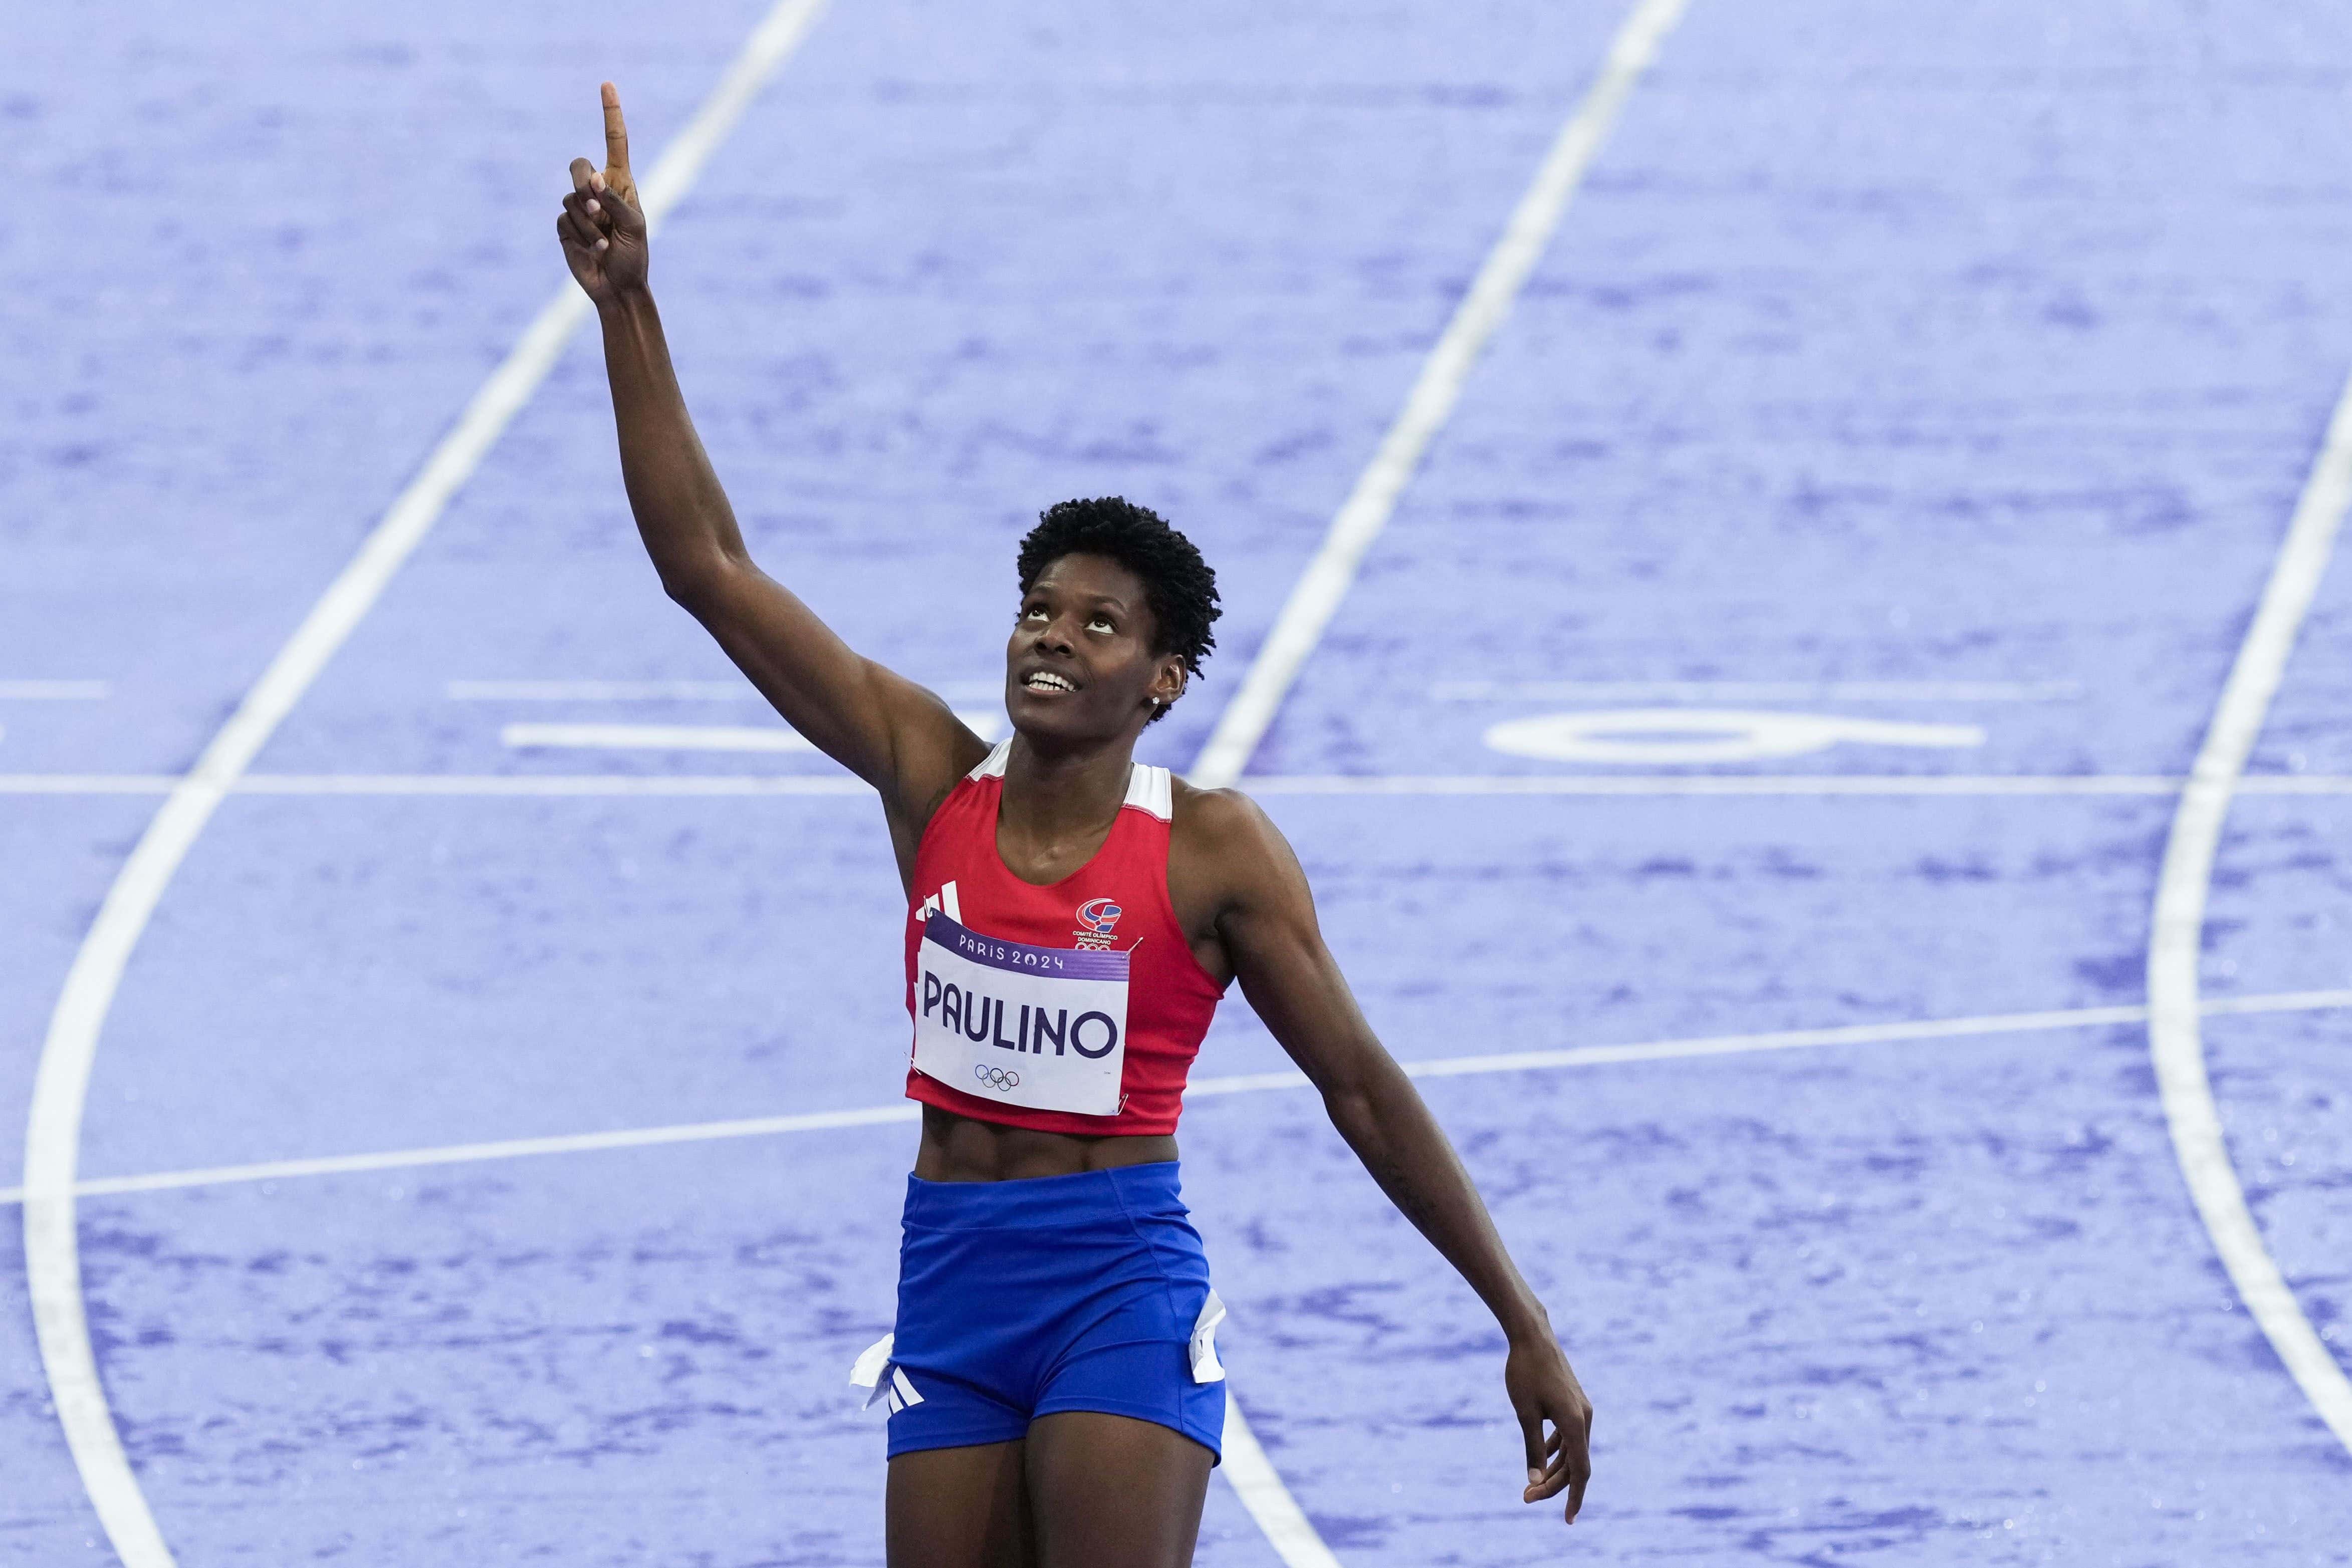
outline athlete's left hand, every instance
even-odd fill
[[[1513,1342],[1505,1368],[1506,1387],[1524,1434],[1528,1475],[1523,1500],[1533,1504],[1568,1490],[1565,1519],[1572,1524],[1580,1509],[1591,1473],[1590,1439],[1593,1410],[1557,1341],[1548,1332]]]
[[[626,130],[615,86],[608,81],[601,87],[607,162],[601,172],[586,159],[573,159],[570,170],[573,190],[563,198],[563,211],[557,220],[559,236],[570,270],[585,292],[602,307],[645,287],[647,270],[647,227],[629,162]]]

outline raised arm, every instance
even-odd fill
[[[609,82],[602,89],[608,154],[604,170],[576,159],[557,228],[568,266],[598,309],[627,494],[640,533],[667,592],[696,617],[784,718],[822,750],[881,791],[896,826],[913,826],[958,775],[976,764],[987,747],[936,695],[854,652],[799,599],[754,564],[688,412],[648,284],[646,226],[628,162],[626,133],[616,90]]]
[[[1589,1438],[1592,1411],[1551,1329],[1547,1313],[1513,1263],[1467,1172],[1412,1082],[1373,1034],[1322,937],[1307,879],[1287,842],[1255,804],[1233,792],[1185,792],[1177,827],[1189,850],[1183,860],[1215,884],[1197,894],[1217,911],[1216,934],[1249,1002],[1322,1096],[1330,1120],[1387,1197],[1436,1248],[1493,1312],[1508,1340],[1505,1387],[1522,1427],[1528,1471],[1524,1500],[1533,1503],[1567,1490],[1566,1518],[1575,1520],[1590,1478]]]

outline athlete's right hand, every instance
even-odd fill
[[[585,292],[601,306],[645,286],[647,271],[646,227],[628,160],[627,137],[615,86],[608,81],[601,86],[608,162],[600,172],[585,159],[575,159],[570,166],[573,188],[566,196],[556,226],[568,266]]]

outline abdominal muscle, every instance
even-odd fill
[[[1081,1135],[1031,1130],[982,1122],[928,1104],[922,1106],[922,1134],[913,1174],[923,1180],[945,1182],[985,1182],[1052,1176],[1178,1159],[1173,1135]]]

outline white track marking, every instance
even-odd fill
[[[1520,700],[1740,702],[1745,701],[1867,701],[2029,702],[2063,700],[2082,695],[2083,687],[2076,682],[1951,682],[1530,681],[1527,682],[1452,681],[1433,684],[1429,695],[1440,701],[1474,702]]]
[[[590,798],[773,796],[873,797],[871,787],[847,775],[367,775],[362,774],[283,775],[253,773],[236,779],[228,792],[235,794],[373,797],[586,797]],[[167,795],[181,782],[178,775],[0,775],[0,794]]]
[[[118,874],[68,971],[38,1061],[26,1136],[23,1203],[26,1273],[40,1352],[60,1426],[104,1530],[125,1568],[170,1568],[173,1560],[126,1457],[96,1368],[84,1308],[74,1207],[80,1125],[99,1038],[131,953],[178,866],[225,795],[382,593],[385,586],[548,373],[590,307],[568,277],[491,375],[205,750],[189,774],[177,781]],[[648,223],[657,223],[692,183],[713,150],[814,21],[824,0],[782,0],[755,30],[709,99],[641,183]]]
[[[794,730],[776,726],[747,727],[598,723],[513,723],[501,727],[501,744],[516,749],[562,748],[688,750],[814,754],[816,746]]]
[[[81,1197],[135,1193],[788,1134],[914,1121],[919,1110],[904,1100],[888,1104],[822,1112],[249,1164],[83,1180],[74,1189]],[[2138,1024],[2149,1016],[2145,1006],[2126,1005],[1942,1019],[1917,1020],[1412,1061],[1400,1064],[1409,1075],[1425,1079],[1563,1070],[1648,1061],[1768,1052],[1791,1049],[1906,1042]],[[2209,1016],[2237,1016],[2352,1009],[2352,988],[2252,995],[2204,1001],[2200,1009]],[[1309,1088],[1301,1073],[1286,1071],[1196,1078],[1187,1087],[1188,1100]],[[0,1189],[0,1202],[20,1201],[22,1189]]]
[[[1507,720],[1486,728],[1481,739],[1492,750],[1546,760],[1596,764],[1706,765],[1792,758],[1850,744],[1930,748],[1967,748],[1983,745],[1986,732],[1975,726],[1934,725],[1770,710],[1675,707],[1627,709],[1592,708]]]
[[[96,680],[0,679],[0,700],[28,701],[57,701],[101,700],[109,696],[110,687],[108,682]]]
[[[1432,440],[1450,417],[1472,367],[1531,271],[1625,102],[1688,0],[1638,0],[1613,37],[1600,75],[1580,99],[1423,366],[1401,413],[1335,517],[1318,550],[1296,584],[1188,776],[1201,788],[1224,788],[1240,777],[1358,573],[1362,559],[1385,525]],[[1336,1563],[1240,1420],[1237,1405],[1229,1395],[1229,1435],[1239,1435],[1222,1469],[1288,1568],[1336,1568]]]
[[[1737,797],[1902,797],[2175,796],[2185,787],[2185,778],[2121,775],[1474,775],[1461,776],[1256,775],[1249,780],[1252,794],[1318,796]],[[230,793],[305,796],[587,797],[871,796],[870,787],[847,776],[728,774],[303,775],[248,773],[234,780]],[[0,795],[168,795],[181,780],[177,775],[0,774]],[[2242,776],[2236,793],[2266,796],[2352,796],[2352,775]]]
[[[604,749],[815,754],[817,747],[797,732],[779,725],[748,726],[704,726],[582,722],[518,722],[502,727],[501,743],[513,749]],[[1003,713],[960,712],[956,716],[983,739],[993,739],[1007,723]]]
[[[757,689],[740,677],[730,681],[680,679],[651,680],[451,680],[445,685],[446,697],[458,701],[552,702],[698,701],[764,702]],[[992,680],[960,680],[928,684],[929,690],[951,701],[982,701],[1003,697],[1004,686],[1002,677]]]
[[[2207,1071],[2200,1027],[2199,966],[2210,878],[2230,802],[2284,672],[2297,635],[2326,570],[2352,495],[2352,382],[2347,383],[2247,633],[2233,663],[2172,822],[2158,878],[2147,967],[2151,1056],[2178,1161],[2205,1227],[2239,1294],[2314,1408],[2345,1447],[2352,1449],[2352,1384],[2299,1305],[2264,1245],[2233,1168]]]
[[[1287,1568],[1340,1568],[1339,1561],[1322,1540],[1286,1487],[1243,1416],[1238,1399],[1228,1385],[1223,1429],[1221,1470]]]
[[[872,786],[846,774],[814,775],[493,775],[475,776],[252,775],[240,782],[239,792],[278,795],[418,796],[505,798],[805,797],[873,798]]]
[[[1689,796],[1891,797],[2175,796],[2186,784],[2184,778],[2120,775],[1810,775],[1722,774],[1593,776],[1534,774],[1446,776],[1257,775],[1247,781],[1252,795],[1671,797]],[[2269,795],[2352,795],[2352,775],[2268,775],[2245,780],[2244,792]]]
[[[1240,777],[1358,573],[1363,557],[1384,528],[1430,444],[1450,417],[1472,368],[1534,267],[1633,90],[1688,0],[1638,0],[1614,37],[1601,73],[1578,104],[1424,364],[1402,410],[1332,521],[1323,542],[1294,588],[1188,777],[1202,788],[1225,788]]]
[[[179,775],[0,774],[0,794],[14,795],[137,795],[167,794],[180,782]]]
[[[759,699],[759,693],[743,679],[730,681],[677,680],[451,680],[446,684],[445,695],[452,701],[572,702],[603,701],[740,701]]]
[[[419,1149],[267,1162],[129,1176],[84,1180],[77,1184],[77,1196],[95,1197],[486,1162],[536,1156],[635,1148],[915,1122],[920,1110],[910,1102],[890,1105],[605,1132],[493,1141]],[[0,1190],[0,1200],[13,1199],[16,1194]]]

